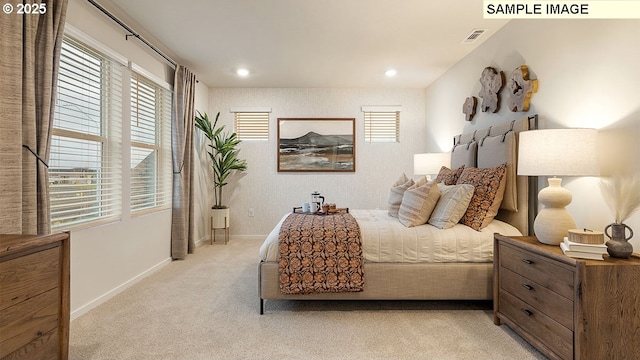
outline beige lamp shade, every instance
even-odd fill
[[[597,130],[591,129],[549,129],[547,130],[536,130],[521,132],[519,138],[518,175],[541,176],[593,176],[598,175],[597,152]],[[559,245],[570,229],[575,229],[576,225],[574,220],[565,207],[571,203],[573,197],[569,191],[561,187],[561,178],[548,178],[549,186],[541,190],[538,195],[538,199],[545,207],[537,214],[534,224],[534,232],[539,241],[546,244]]]
[[[520,132],[519,139],[518,175],[539,176],[596,176],[600,173],[597,164],[597,130],[593,129],[546,129]]]
[[[432,153],[414,154],[414,175],[429,175],[438,174],[442,166],[450,167],[451,154],[447,152],[441,153]]]

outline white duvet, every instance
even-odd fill
[[[365,261],[370,262],[400,263],[461,262],[491,262],[493,258],[493,234],[498,233],[508,236],[517,236],[522,235],[516,228],[499,220],[495,220],[479,232],[459,223],[452,228],[442,230],[427,224],[419,226],[408,228],[401,224],[397,218],[390,217],[386,210],[350,210],[360,227]],[[278,261],[278,238],[281,225],[288,213],[280,221],[267,237],[260,249],[260,258],[265,261]]]

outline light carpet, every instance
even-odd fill
[[[265,301],[265,314],[260,316],[257,286],[258,251],[261,241],[235,240],[226,245],[203,245],[185,260],[173,262],[72,322],[70,332],[70,359],[303,359],[308,360],[327,359],[546,359],[507,327],[493,325],[492,302],[442,301]]]

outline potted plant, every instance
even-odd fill
[[[605,229],[605,235],[611,239],[606,242],[608,255],[620,258],[629,258],[633,252],[633,245],[627,241],[633,237],[633,230],[624,223],[634,212],[640,209],[640,174],[635,174],[635,176],[616,176],[610,179],[601,179],[601,189],[606,202],[613,214],[615,219],[614,223],[607,225]],[[627,236],[627,229],[630,234]]]
[[[197,111],[195,122],[196,128],[202,131],[209,142],[207,151],[212,161],[213,178],[214,204],[212,207],[212,228],[227,228],[229,225],[229,207],[223,203],[222,191],[227,182],[228,177],[236,171],[243,171],[247,169],[247,165],[246,160],[242,160],[238,158],[239,149],[237,147],[241,141],[237,137],[237,133],[224,132],[225,126],[223,125],[216,127],[221,112],[217,113],[215,120],[212,125],[206,112],[203,114]]]

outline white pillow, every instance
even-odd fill
[[[388,202],[388,212],[390,216],[397,218],[399,209],[402,202],[403,196],[405,191],[414,184],[414,180],[410,179],[403,173],[401,177],[394,183],[390,191],[390,196]]]
[[[465,213],[474,193],[474,186],[469,184],[453,185],[448,186],[440,183],[437,185],[441,192],[440,197],[428,221],[428,223],[440,229],[445,229],[450,228],[457,224]]]
[[[406,190],[403,196],[402,202],[399,209],[398,216],[400,222],[407,227],[411,227],[421,225],[426,223],[435,207],[440,195],[440,191],[435,181],[427,183],[424,181],[420,181]]]

